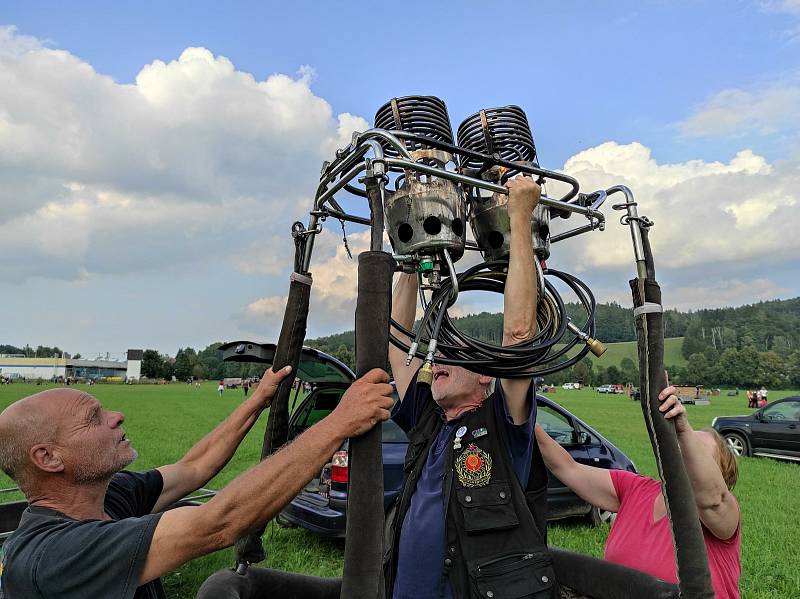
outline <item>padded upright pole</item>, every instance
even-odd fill
[[[341,595],[341,599],[380,599],[383,595],[383,575],[382,568],[384,515],[381,428],[380,423],[364,434],[349,441],[349,478],[344,568]],[[387,369],[388,361],[389,326],[391,311],[391,286],[396,264],[391,255],[382,251],[370,251],[359,254],[358,275],[358,296],[356,308],[355,329],[356,369],[359,378],[374,368]]]
[[[646,228],[642,228],[642,238],[646,260],[646,275],[630,281],[636,318],[637,343],[640,367],[641,404],[665,492],[665,501],[672,528],[681,597],[693,599],[714,599],[708,564],[707,553],[693,491],[681,454],[674,423],[665,419],[659,409],[658,395],[667,385],[664,363],[664,327],[660,288],[655,279],[655,273]]]
[[[312,280],[310,276],[294,272],[291,276],[290,289],[280,335],[276,349],[272,369],[276,371],[288,365],[292,365],[292,373],[280,383],[271,404],[268,422],[264,437],[261,456],[262,460],[286,443],[288,437],[289,405],[289,398],[305,336],[309,307],[309,302]],[[239,539],[235,546],[237,572],[244,573],[250,563],[258,563],[264,560],[265,554],[261,540],[264,530],[264,526]]]

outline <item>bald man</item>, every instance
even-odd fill
[[[143,473],[122,471],[138,457],[123,429],[124,414],[104,409],[95,397],[75,389],[61,388],[41,392],[18,401],[0,414],[0,468],[15,480],[30,503],[15,533],[6,541],[1,554],[0,599],[160,599],[166,597],[158,577],[192,559],[232,545],[242,534],[267,522],[304,487],[348,437],[359,435],[390,415],[392,390],[385,372],[375,369],[354,383],[331,414],[281,450],[230,483],[205,505],[161,511],[204,485],[225,466],[262,411],[269,406],[279,382],[289,374],[290,367],[275,373],[268,369],[254,394],[176,463]]]

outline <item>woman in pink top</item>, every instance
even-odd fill
[[[605,559],[646,573],[669,582],[677,583],[673,542],[660,481],[626,471],[602,469],[578,463],[537,424],[535,433],[544,461],[551,472],[574,492],[588,502],[617,515],[606,542]],[[693,489],[707,549],[712,583],[717,599],[740,599],[738,584],[741,572],[741,531],[739,505],[732,492],[738,473],[735,457],[715,429],[693,430],[689,424],[684,407],[677,398],[675,387],[667,387],[659,396],[661,412],[675,423],[681,452]]]

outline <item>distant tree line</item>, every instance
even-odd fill
[[[178,349],[174,358],[153,349],[144,350],[141,373],[149,378],[175,378],[182,381],[193,379],[221,379],[229,377],[260,377],[264,371],[264,366],[256,363],[230,362],[223,362],[220,349],[222,342],[214,342],[199,352],[193,348],[189,347]]]
[[[710,384],[749,387],[764,385],[768,387],[800,387],[800,297],[795,299],[770,301],[734,308],[700,310],[691,314],[682,347],[682,353],[688,362],[686,369],[688,378]]]
[[[687,312],[665,311],[665,329],[667,337],[683,337],[682,353],[687,360],[687,365],[666,365],[671,382],[690,385],[752,387],[764,385],[771,388],[800,387],[800,298],[766,302],[741,307]],[[214,343],[199,352],[190,347],[179,349],[174,359],[150,349],[145,352],[142,373],[150,377],[175,377],[182,381],[191,377],[206,379],[260,375],[264,369],[259,364],[223,363],[219,350],[220,343]],[[547,383],[580,382],[587,385],[639,383],[638,365],[631,358],[623,358],[618,365],[599,366],[587,357],[572,367],[547,377]],[[596,337],[607,343],[636,341],[632,309],[610,303],[598,304],[596,312]],[[497,344],[502,342],[502,314],[485,312],[454,319],[456,326],[465,334]],[[306,345],[329,353],[355,370],[355,332],[350,331],[307,340]],[[566,304],[567,314],[577,323],[583,324],[585,317],[580,304]]]
[[[755,388],[763,386],[770,388],[800,388],[800,350],[783,358],[773,351],[761,352],[751,345],[740,350],[729,348],[720,353],[713,349],[691,355],[686,365],[665,365],[671,383],[682,385],[701,385],[705,387]],[[545,378],[547,383],[559,385],[565,382],[579,382],[584,385],[617,384],[631,384],[638,387],[639,368],[630,358],[624,357],[619,364],[606,367],[597,366],[591,359],[585,358],[572,367]]]
[[[38,346],[34,349],[28,344],[21,348],[12,345],[0,344],[0,354],[14,354],[32,358],[67,358],[80,359],[81,355],[78,353],[74,355],[64,351],[57,347]]]
[[[710,386],[754,387],[764,385],[771,388],[800,387],[800,298],[763,302],[742,307],[684,312],[668,309],[664,314],[666,337],[684,337],[681,352],[687,360],[686,366],[666,365],[672,382],[680,384],[699,384]],[[638,383],[638,366],[629,358],[625,358],[617,365],[602,367],[585,358],[569,369],[547,377],[549,383],[578,382],[588,385]],[[597,304],[595,319],[596,337],[606,343],[636,341],[632,308],[623,307],[616,303]],[[502,314],[485,312],[454,319],[455,325],[465,334],[497,344],[502,342]],[[348,332],[307,340],[306,344],[331,354],[353,367],[354,359],[354,332]],[[586,319],[581,304],[566,304],[567,315],[582,326]]]
[[[666,337],[683,337],[682,353],[688,362],[685,366],[667,365],[671,381],[680,384],[702,384],[707,386],[770,387],[800,387],[800,298],[759,303],[740,307],[684,312],[669,310],[664,313]],[[150,378],[205,379],[258,376],[264,371],[262,365],[236,362],[222,362],[219,341],[199,351],[189,347],[179,349],[173,358],[150,348],[143,353],[142,374]],[[571,368],[548,377],[548,383],[579,382],[588,385],[638,383],[638,365],[626,357],[617,365],[602,367],[585,358]],[[597,304],[595,324],[597,338],[606,343],[636,341],[632,310],[615,303]],[[485,312],[454,319],[455,325],[466,334],[498,345],[502,339],[502,314]],[[354,369],[355,365],[355,333],[350,331],[307,340],[305,344],[332,355]],[[71,357],[57,347],[19,348],[11,345],[0,345],[0,353],[40,357]],[[585,316],[580,304],[566,304],[567,314],[578,324],[584,324]]]

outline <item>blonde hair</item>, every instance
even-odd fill
[[[717,462],[719,466],[728,490],[733,490],[738,479],[738,466],[736,456],[718,431],[710,427],[701,429],[701,430],[712,435],[717,447]]]

